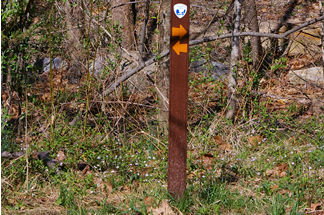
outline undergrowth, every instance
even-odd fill
[[[145,112],[136,110],[126,113],[134,117],[126,119],[121,126],[111,118],[99,113],[92,115],[90,111],[86,133],[82,132],[83,115],[79,113],[72,115],[65,111],[57,112],[53,143],[47,134],[36,130],[37,126],[32,124],[40,121],[49,122],[50,114],[45,113],[50,109],[35,103],[31,112],[36,112],[42,116],[38,120],[29,119],[28,123],[34,131],[30,135],[30,171],[29,181],[25,182],[26,178],[25,171],[26,161],[23,157],[2,161],[2,210],[8,214],[19,212],[42,213],[48,211],[66,211],[70,214],[147,214],[165,199],[169,199],[169,205],[186,214],[222,214],[226,213],[255,214],[299,214],[312,205],[320,202],[324,193],[321,175],[323,170],[323,137],[324,133],[323,116],[313,116],[301,121],[295,117],[296,109],[293,104],[287,111],[269,112],[266,107],[269,103],[254,103],[252,119],[240,121],[234,124],[223,118],[222,111],[226,104],[217,104],[217,109],[210,100],[223,101],[222,92],[199,98],[200,113],[191,113],[195,118],[189,125],[188,178],[187,193],[180,202],[173,200],[167,191],[167,139],[157,132],[158,122],[136,123],[143,113],[154,116],[154,110],[148,108]],[[193,89],[205,85],[213,90],[222,91],[222,84],[208,79],[197,79],[190,84]],[[32,153],[48,151],[51,159],[57,159],[60,153],[65,157],[53,167],[49,167],[45,160],[39,160]],[[211,135],[209,128],[213,123],[215,129]]]
[[[91,23],[87,23],[87,35],[82,42],[87,73],[78,84],[67,84],[65,69],[51,71],[51,80],[30,82],[27,72],[35,69],[32,64],[35,48],[31,46],[30,40],[39,38],[40,48],[59,56],[62,42],[65,38],[64,31],[47,32],[49,19],[43,17],[39,24],[34,26],[39,32],[33,36],[22,32],[18,41],[9,39],[13,35],[5,34],[5,49],[14,45],[15,51],[7,56],[8,51],[2,52],[2,66],[9,68],[5,74],[13,73],[13,86],[6,86],[6,92],[18,91],[20,95],[25,95],[17,108],[17,117],[11,110],[14,106],[9,107],[2,104],[1,123],[1,152],[23,152],[23,154],[1,161],[1,210],[5,214],[158,214],[159,210],[164,213],[203,214],[302,214],[323,207],[324,191],[323,175],[324,151],[324,117],[322,113],[311,112],[309,106],[294,102],[284,102],[279,99],[265,98],[254,92],[278,87],[269,78],[250,69],[251,58],[249,46],[244,47],[243,60],[238,63],[238,111],[233,122],[224,117],[228,108],[226,80],[212,78],[212,65],[204,65],[205,73],[190,73],[189,81],[187,187],[184,197],[179,202],[167,192],[167,155],[168,135],[163,132],[163,124],[158,116],[161,110],[158,92],[154,83],[140,90],[126,81],[108,96],[103,93],[112,81],[119,77],[120,66],[127,66],[117,51],[121,43],[122,26],[107,21],[107,30],[117,38],[110,42],[106,51],[111,55],[98,79],[90,69],[90,64],[95,62],[99,38],[94,45],[90,40]],[[212,51],[218,47],[219,43],[207,43],[190,49],[190,62],[202,60],[209,62]],[[285,71],[287,58],[275,59],[268,72],[274,75],[273,79],[279,79],[279,74]],[[22,3],[15,2],[3,15],[8,16]],[[60,29],[63,21],[55,18],[54,28]],[[25,62],[19,67],[17,58]],[[51,1],[41,6],[45,10]]]

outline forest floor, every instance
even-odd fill
[[[3,214],[204,214],[324,214],[324,124],[323,87],[311,83],[297,84],[291,83],[287,75],[290,70],[318,65],[319,54],[315,58],[308,55],[284,55],[270,63],[265,75],[259,81],[251,69],[251,57],[242,46],[242,57],[239,63],[238,76],[239,111],[233,122],[224,118],[227,107],[227,80],[214,80],[210,75],[190,73],[189,82],[188,148],[187,171],[187,190],[181,202],[176,200],[167,192],[167,151],[168,139],[162,123],[158,120],[159,108],[158,95],[153,86],[148,86],[145,93],[128,91],[126,84],[119,88],[114,95],[100,102],[96,91],[85,91],[89,85],[96,89],[95,80],[82,80],[79,85],[68,84],[63,78],[62,71],[56,71],[54,81],[55,100],[52,105],[49,83],[40,81],[30,87],[22,107],[22,113],[28,113],[26,117],[16,116],[22,126],[17,134],[10,130],[2,131],[2,151],[14,152],[27,150],[28,156],[22,154],[10,159],[1,159],[1,210]],[[228,50],[217,42],[191,47],[190,62],[203,59],[209,61],[217,53],[227,53],[226,57],[218,56],[216,60],[228,60]],[[273,8],[279,7],[258,3],[258,10],[269,16]],[[300,17],[308,11],[305,5],[295,16]],[[2,112],[2,121],[14,117]],[[87,105],[85,98],[89,95],[89,113],[85,112]],[[197,7],[196,12],[200,14],[209,10]],[[212,17],[207,14],[204,23],[209,23]],[[253,85],[256,80],[260,85],[256,92]],[[9,95],[2,91],[2,98],[4,102]],[[12,104],[10,113],[16,113],[16,106]],[[199,25],[194,13],[193,24]],[[50,111],[53,104],[55,108],[55,115]],[[192,26],[199,33],[198,26]],[[17,144],[4,144],[12,141]],[[272,13],[281,14],[277,10]]]
[[[112,119],[99,113],[96,117],[90,116],[93,125],[83,132],[83,121],[79,120],[75,124],[71,123],[72,119],[63,110],[57,113],[53,141],[41,131],[50,128],[49,118],[43,115],[43,107],[30,102],[28,106],[33,110],[35,122],[45,120],[47,128],[35,126],[33,132],[28,136],[30,157],[27,165],[25,155],[12,160],[2,159],[2,211],[6,214],[148,214],[247,214],[319,214],[323,212],[324,195],[323,182],[323,159],[324,115],[308,103],[304,104],[298,102],[302,96],[307,99],[301,90],[313,95],[320,94],[322,90],[310,85],[292,86],[277,78],[269,79],[263,89],[267,95],[276,95],[275,98],[265,96],[251,101],[250,95],[246,94],[240,99],[243,112],[234,124],[224,118],[224,100],[226,96],[225,84],[195,73],[190,77],[188,158],[187,173],[187,193],[181,202],[174,201],[167,191],[167,140],[155,119],[156,109],[150,107],[143,109],[136,107],[135,103],[143,103],[145,99],[134,103],[120,119],[126,122],[111,126]],[[50,167],[47,159],[40,160],[37,152],[50,151],[49,159],[59,161],[55,167]],[[73,102],[68,105],[83,105]],[[120,103],[115,109],[124,107]],[[29,175],[26,179],[27,168]]]

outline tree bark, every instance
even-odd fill
[[[248,24],[249,28],[250,31],[255,32],[259,32],[259,25],[257,15],[256,5],[255,0],[247,0],[245,4],[245,8],[246,20]],[[262,50],[261,41],[260,37],[252,37],[251,40],[252,54],[253,66],[257,71],[259,66],[261,57],[262,57]]]
[[[168,101],[169,95],[168,97],[169,81],[169,60],[162,61],[162,59],[159,63],[159,70],[156,76],[156,88],[159,97],[160,105],[160,112],[158,118],[159,121],[164,134],[167,136],[168,109]],[[159,47],[158,47],[160,54],[164,49],[169,49],[170,43],[170,10],[171,0],[163,0],[160,4],[160,12],[159,17],[160,21],[159,28]]]
[[[77,4],[81,4],[82,3],[77,1],[71,0],[66,0],[64,9],[66,20],[66,24],[67,34],[68,38],[66,42],[68,48],[67,49],[70,53],[67,54],[72,58],[72,61],[82,59],[82,51],[81,51],[83,48],[81,43],[83,34],[83,27],[79,27],[79,26],[83,26],[84,19],[84,15],[80,7],[72,7],[72,4],[77,3]]]
[[[323,73],[323,77],[324,75],[324,21],[321,21],[321,39],[322,55],[322,61]],[[319,1],[320,11],[320,16],[323,16],[323,7],[324,1],[322,0]]]
[[[142,27],[141,35],[140,35],[139,52],[141,57],[140,58],[140,59],[143,63],[144,51],[145,43],[146,33],[147,25],[149,20],[150,10],[150,0],[146,0],[145,7],[145,16],[144,21]]]
[[[229,119],[233,119],[237,110],[237,105],[236,90],[237,81],[236,79],[237,65],[236,65],[239,55],[239,37],[235,36],[234,36],[232,40],[231,62],[230,67],[230,71],[228,79],[229,104],[229,109],[226,114],[226,118]],[[233,34],[238,33],[240,29],[241,9],[242,0],[235,0],[234,7],[234,13],[235,17],[234,22],[234,27]]]
[[[134,24],[134,15],[131,4],[126,4],[131,1],[129,0],[111,0],[110,5],[111,3],[112,11],[112,16],[113,24],[118,24],[122,29],[122,33],[121,38],[122,36],[122,41],[121,45],[125,48],[129,50],[130,49],[135,49],[135,45]]]

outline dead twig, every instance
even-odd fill
[[[189,46],[192,46],[197,45],[202,43],[214,41],[220,39],[224,39],[238,36],[241,37],[247,36],[266,37],[270,37],[280,39],[282,39],[299,30],[320,21],[324,20],[324,15],[304,23],[282,34],[265,33],[253,32],[249,32],[231,33],[218,36],[218,35],[207,37],[205,37],[201,39],[193,40],[189,42]],[[163,52],[150,58],[150,59],[141,64],[137,67],[129,71],[127,71],[112,84],[109,86],[107,90],[103,92],[104,97],[105,96],[111,93],[123,82],[144,68],[156,62],[161,58],[165,57],[169,54],[169,50],[164,50]]]
[[[318,22],[324,20],[324,16],[320,16],[320,17],[314,19],[297,26],[286,32],[281,34],[268,33],[256,32],[248,32],[230,33],[226,34],[218,36],[218,35],[208,37],[204,37],[204,38],[191,41],[190,41],[189,45],[191,46],[200,44],[206,42],[210,42],[219,39],[224,39],[238,36],[241,37],[247,36],[260,37],[266,37],[279,39],[283,39],[287,37],[291,34],[300,30],[308,26]]]
[[[297,5],[298,4],[298,0],[290,0],[287,5],[288,5],[288,7],[285,11],[283,15],[280,19],[278,23],[275,28],[270,32],[272,33],[278,33],[280,29],[286,22],[291,16],[293,11]]]
[[[147,1],[145,0],[141,1],[134,1],[118,4],[120,5],[116,5],[112,7],[111,8],[111,9],[115,9],[119,7],[131,4],[139,3],[143,3]]]
[[[232,0],[230,5],[225,12],[220,18],[217,13],[215,13],[212,19],[208,24],[202,31],[192,37],[193,40],[197,38],[201,35],[205,35],[206,33],[210,28],[212,24],[216,22],[220,19],[223,20],[227,17],[229,13],[234,7],[234,0]]]
[[[145,41],[146,29],[147,24],[149,19],[150,0],[146,0],[145,9],[145,13],[146,13],[142,28],[141,36],[140,41],[139,48],[139,52],[141,57],[140,58],[141,61],[143,61],[143,54]]]

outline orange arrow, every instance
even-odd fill
[[[173,47],[172,47],[174,51],[175,51],[177,55],[180,55],[180,52],[187,53],[188,51],[188,44],[181,44],[179,40]]]
[[[187,30],[180,24],[180,27],[179,28],[175,27],[172,27],[172,36],[173,36],[177,37],[176,36],[180,37],[180,39],[187,34]]]

